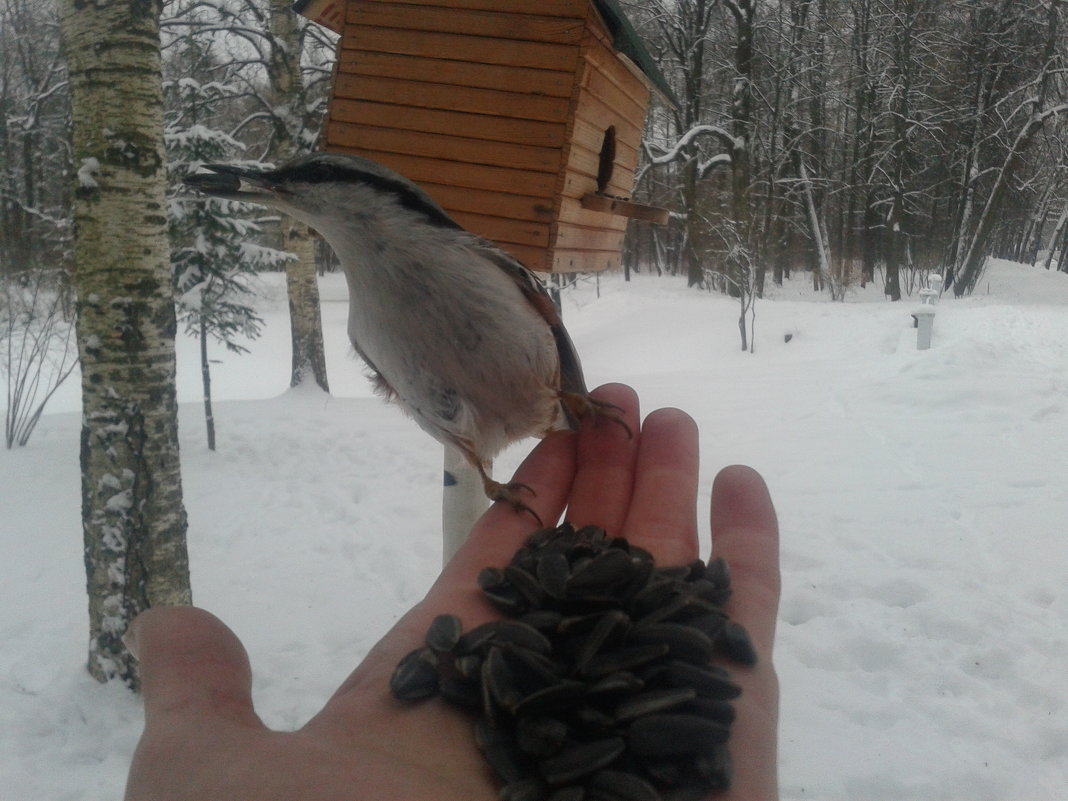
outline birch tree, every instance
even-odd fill
[[[234,104],[246,112],[229,134],[250,144],[247,157],[277,164],[314,149],[317,143],[331,71],[332,43],[323,30],[294,13],[291,0],[170,0],[164,28],[170,42],[198,36],[225,54],[220,60],[226,62],[232,80],[243,84],[242,102]],[[312,380],[326,392],[328,388],[315,269],[315,240],[307,227],[285,216],[278,221],[276,246],[297,256],[286,265],[292,348],[291,386]]]
[[[82,370],[83,419],[81,446],[83,528],[89,596],[89,672],[100,681],[116,678],[136,687],[136,667],[120,639],[133,617],[147,607],[191,603],[177,434],[174,339],[176,328],[168,254],[159,31],[160,0],[136,2],[60,0],[61,31],[69,66],[75,168],[75,238],[77,333]]]

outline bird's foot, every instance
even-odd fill
[[[539,515],[519,497],[519,492],[524,491],[533,496],[536,495],[535,491],[527,485],[520,482],[502,483],[485,477],[484,482],[485,495],[492,501],[503,501],[507,503],[517,512],[530,514],[541,528],[543,523]]]
[[[560,401],[570,415],[579,421],[588,417],[607,419],[619,425],[626,431],[628,439],[634,438],[630,426],[624,421],[621,407],[609,402],[600,400],[584,394],[565,392],[560,392]]]

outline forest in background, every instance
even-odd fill
[[[1066,81],[1064,3],[1059,0],[646,0],[627,4],[676,93],[677,108],[665,108],[649,122],[640,196],[680,211],[668,232],[647,226],[629,241],[640,261],[687,273],[691,284],[713,282],[734,292],[761,292],[768,270],[776,283],[792,271],[806,270],[837,299],[850,283],[881,279],[891,301],[911,292],[927,272],[939,272],[958,297],[974,290],[988,255],[1066,268]]]
[[[939,272],[958,296],[973,291],[989,254],[1068,270],[1068,164],[1065,2],[1054,0],[635,0],[624,4],[674,91],[677,106],[657,103],[649,121],[636,196],[674,211],[670,227],[634,223],[627,242],[626,267],[687,274],[690,284],[759,297],[765,281],[803,270],[837,299],[850,283],[880,280],[892,301],[912,293],[927,272]],[[289,3],[276,0],[168,0],[162,22],[170,158],[191,160],[209,138],[208,158],[274,160],[314,147],[325,108],[333,56],[333,35],[288,13]],[[73,180],[66,73],[53,2],[2,0],[0,10],[0,272],[69,268]],[[300,74],[292,74],[291,42],[299,49]],[[287,14],[291,33],[278,27]]]

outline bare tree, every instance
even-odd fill
[[[0,272],[24,273],[43,265],[50,270],[69,264],[71,190],[64,178],[70,171],[69,97],[65,63],[62,57],[54,3],[49,0],[0,0]]]
[[[52,396],[70,375],[78,363],[73,340],[74,322],[66,317],[67,301],[67,274],[63,271],[28,270],[21,273],[0,273],[0,372],[4,376],[6,388],[5,425],[5,443],[8,450],[14,445],[25,446]]]
[[[81,447],[83,525],[89,596],[89,672],[101,682],[117,677],[133,687],[137,684],[136,666],[120,639],[133,617],[147,607],[191,603],[178,445],[174,347],[175,319],[167,239],[159,25],[160,1],[88,3],[60,0],[62,38],[69,63],[75,168],[77,331],[82,370],[83,421]]]
[[[1064,42],[1060,29],[1060,13],[1065,0],[1048,0],[1028,9],[1004,6],[997,9],[995,23],[1021,26],[1032,23],[1036,17],[1044,21],[1044,30],[1037,28],[1043,44],[1036,70],[992,107],[995,112],[1007,109],[1000,118],[1009,143],[1000,160],[993,168],[993,182],[977,215],[974,227],[968,232],[962,224],[958,258],[947,279],[958,297],[972,291],[981,275],[994,229],[994,223],[1026,151],[1041,128],[1051,119],[1068,111],[1068,101],[1064,93],[1063,81],[1064,49],[1058,46]],[[1019,17],[1015,14],[1029,14],[1035,16]]]

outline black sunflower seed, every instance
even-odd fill
[[[552,785],[570,784],[583,777],[598,771],[614,762],[624,751],[626,746],[622,738],[612,737],[566,747],[557,755],[538,764],[541,775]]]
[[[533,768],[530,759],[522,754],[511,744],[501,742],[492,744],[483,749],[483,756],[500,779],[507,784],[517,783],[531,777]]]
[[[689,591],[696,597],[718,606],[722,606],[730,598],[730,590],[729,585],[718,585],[706,579],[701,580],[690,583]]]
[[[438,693],[439,685],[438,658],[429,648],[422,648],[411,652],[400,661],[391,677],[390,686],[394,696],[402,700],[419,700],[431,697]]]
[[[502,788],[498,796],[499,801],[545,801],[548,794],[548,789],[544,781],[536,778],[527,778],[506,785]]]
[[[751,666],[756,664],[758,657],[746,630],[740,625],[732,621],[726,621],[715,641],[716,651],[726,658],[743,665]]]
[[[633,754],[640,756],[678,758],[701,753],[718,744],[725,742],[730,730],[725,726],[698,716],[681,714],[653,714],[636,719],[628,730],[628,747]]]
[[[581,567],[575,567],[567,583],[567,595],[573,597],[581,597],[595,591],[602,592],[607,588],[625,584],[634,573],[635,567],[628,554],[619,550],[607,550],[592,558]]]
[[[530,713],[541,713],[558,709],[571,705],[585,694],[585,683],[569,680],[564,680],[559,683],[543,688],[524,697],[517,703],[512,711],[517,717]]]
[[[539,608],[545,600],[546,594],[538,579],[528,571],[513,565],[509,565],[504,570],[504,576],[509,584],[532,608]]]
[[[529,610],[529,604],[514,587],[508,584],[503,584],[499,586],[483,590],[483,596],[497,609],[507,615],[520,615]]]
[[[570,566],[566,555],[556,550],[545,554],[539,559],[537,567],[537,577],[544,591],[555,599],[562,599],[566,596],[567,583],[570,576]]]
[[[440,679],[439,690],[442,698],[456,705],[476,709],[480,708],[482,702],[481,689],[478,681],[469,680],[457,675],[458,676],[446,676]]]
[[[458,673],[465,678],[478,678],[480,671],[482,662],[482,658],[476,654],[469,654],[458,658],[454,660],[454,665]]]
[[[482,665],[481,676],[483,685],[489,692],[490,698],[500,706],[506,709],[512,709],[523,699],[523,693],[515,683],[512,670],[506,663],[500,647],[491,647],[487,656]]]
[[[662,578],[684,581],[688,580],[692,570],[691,565],[675,565],[673,566],[663,566],[656,569],[656,575]]]
[[[438,693],[446,702],[483,711],[474,729],[477,744],[503,785],[499,797],[505,801],[699,801],[730,783],[730,761],[725,744],[735,712],[730,702],[741,692],[725,670],[710,665],[714,654],[750,665],[756,656],[744,629],[730,621],[721,608],[730,591],[730,574],[722,560],[658,568],[647,551],[592,526],[577,530],[567,524],[533,534],[507,566],[483,569],[477,580],[487,601],[510,618],[483,624],[464,634],[455,616],[437,617],[425,636],[427,645],[402,659],[390,682],[395,696],[414,700]]]
[[[573,717],[585,732],[592,733],[600,736],[614,732],[616,722],[613,717],[588,704],[584,704],[573,709]]]
[[[433,650],[440,653],[447,653],[452,651],[458,643],[462,633],[462,623],[456,615],[441,615],[436,617],[427,631],[425,638],[426,645]]]
[[[464,655],[471,654],[477,654],[484,655],[495,635],[499,621],[491,621],[475,627],[461,636],[456,648],[457,653]]]
[[[697,695],[692,687],[683,687],[663,690],[655,690],[638,694],[630,697],[616,706],[614,713],[614,717],[617,722],[626,722],[645,715],[662,712],[672,709],[695,699]]]
[[[699,697],[681,707],[679,711],[700,716],[729,727],[735,719],[735,708],[729,701]]]
[[[692,687],[699,696],[727,701],[739,696],[741,692],[740,687],[730,681],[725,671],[711,667],[701,667],[681,661],[673,661],[665,667],[665,677],[676,687]]]
[[[520,719],[516,727],[516,742],[521,751],[531,756],[541,758],[548,757],[556,753],[563,744],[567,736],[568,728],[564,722],[556,718],[531,716]]]
[[[711,659],[715,649],[712,639],[698,629],[680,623],[654,623],[647,625],[634,627],[628,635],[628,642],[635,644],[644,644],[663,643],[668,646],[671,657],[697,664],[707,664]]]
[[[635,774],[614,770],[605,769],[591,776],[587,786],[589,791],[597,798],[607,798],[613,801],[660,801],[661,796],[654,786]]]
[[[619,648],[593,657],[584,665],[581,671],[582,675],[591,678],[600,678],[621,671],[629,670],[646,664],[667,654],[670,647],[665,643],[652,643]]]
[[[638,692],[644,687],[645,683],[641,678],[627,671],[620,671],[611,674],[599,680],[587,688],[587,696],[614,694],[629,694]]]
[[[725,745],[720,744],[712,748],[706,753],[699,755],[694,762],[694,767],[701,779],[711,791],[722,791],[729,787],[733,772],[732,764],[729,752]]]
[[[634,595],[631,603],[632,615],[639,618],[670,602],[676,594],[675,582],[668,579],[659,578],[654,575],[642,589]]]
[[[630,627],[630,618],[623,612],[619,610],[610,610],[599,615],[596,623],[577,650],[574,659],[576,666],[581,670],[589,661],[592,657],[606,647],[616,645]]]
[[[687,625],[696,628],[704,633],[715,641],[718,637],[724,626],[727,621],[725,614],[717,610],[687,620]]]
[[[531,651],[547,655],[552,652],[552,645],[545,635],[532,626],[515,620],[505,620],[496,622],[495,639],[499,642],[509,642],[526,648]]]
[[[492,590],[504,586],[506,583],[503,570],[495,567],[486,567],[481,570],[477,577],[477,582],[480,588],[484,590]]]
[[[582,801],[586,798],[585,787],[582,785],[570,785],[555,789],[548,797],[547,801]]]
[[[555,610],[543,609],[539,609],[530,611],[518,618],[519,621],[531,626],[536,629],[543,632],[550,632],[556,630],[563,617],[561,613]]]
[[[544,687],[558,683],[561,678],[561,674],[556,665],[546,656],[510,642],[504,642],[499,646],[513,672],[513,677],[517,684],[532,691]]]

